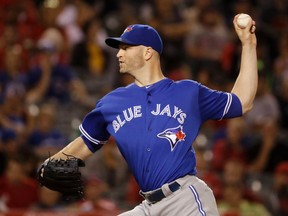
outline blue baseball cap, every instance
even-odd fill
[[[122,43],[130,45],[141,45],[149,47],[151,47],[155,50],[160,54],[162,53],[163,47],[162,39],[161,38],[157,31],[152,27],[148,25],[138,24],[135,24],[128,26],[124,31],[120,37],[110,37],[105,40],[105,42],[108,46],[119,49],[119,44]]]

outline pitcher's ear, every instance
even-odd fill
[[[154,52],[153,48],[149,47],[146,47],[144,55],[145,60],[147,60],[151,59],[151,58],[153,55],[155,51]]]

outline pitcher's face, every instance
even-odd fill
[[[144,57],[144,50],[143,46],[133,46],[125,44],[120,44],[119,46],[119,50],[117,54],[117,56],[119,63],[120,73],[128,73],[132,75],[133,75],[133,71],[136,71],[140,69],[144,66],[145,62]]]

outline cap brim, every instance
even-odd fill
[[[117,48],[118,50],[119,46],[119,45],[122,41],[122,39],[118,37],[109,37],[111,38],[107,38],[105,41],[105,43],[109,46],[113,48]]]
[[[135,44],[134,44],[126,40],[121,39],[123,38],[117,37],[110,37],[106,39],[105,42],[107,45],[113,48],[119,49],[120,42],[121,43],[132,45],[137,45]]]

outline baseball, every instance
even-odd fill
[[[252,18],[247,14],[243,14],[243,13],[239,15],[237,19],[237,25],[241,28],[246,28],[249,22]]]

